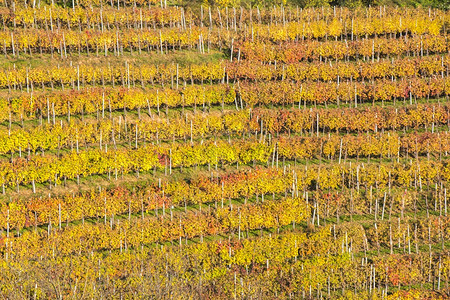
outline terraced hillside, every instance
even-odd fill
[[[450,76],[450,11],[421,8],[371,7],[351,9],[343,7],[307,8],[275,6],[270,8],[218,7],[184,8],[175,4],[150,0],[114,2],[86,1],[1,3],[0,69],[0,296],[8,299],[450,299]]]

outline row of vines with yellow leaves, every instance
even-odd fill
[[[3,187],[24,184],[53,182],[60,184],[63,179],[72,179],[95,174],[114,174],[117,179],[118,173],[145,172],[156,170],[198,166],[225,164],[275,163],[275,156],[278,165],[278,159],[297,160],[316,158],[327,158],[336,160],[365,157],[399,159],[404,156],[413,157],[425,155],[429,156],[444,157],[450,152],[450,135],[446,133],[436,133],[408,134],[401,137],[396,132],[387,132],[371,135],[363,134],[359,135],[308,137],[292,137],[282,136],[269,142],[252,138],[240,141],[227,141],[221,140],[191,143],[187,142],[142,146],[137,149],[114,149],[110,143],[110,148],[84,150],[79,152],[74,150],[61,154],[33,155],[29,157],[12,157],[9,161],[3,160],[0,164],[0,183]],[[448,167],[441,170],[443,179],[448,180]]]

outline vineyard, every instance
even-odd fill
[[[352,7],[325,5],[332,1],[316,1],[317,7],[306,5],[238,5],[238,1],[223,0],[190,6],[187,2],[154,0],[114,1],[93,0],[17,2],[5,0],[0,5],[0,296],[5,299],[416,299],[450,299],[450,10],[429,7],[363,6]]]

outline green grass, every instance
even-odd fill
[[[208,53],[202,54],[194,50],[177,50],[162,54],[153,50],[152,52],[142,51],[140,55],[136,50],[132,53],[124,51],[124,55],[114,56],[112,52],[109,52],[108,56],[104,56],[104,53],[99,53],[98,57],[95,53],[88,54],[83,52],[79,55],[76,51],[66,58],[56,54],[52,55],[47,53],[39,54],[22,54],[18,57],[0,55],[0,68],[7,69],[13,68],[14,64],[16,68],[23,67],[37,68],[43,66],[47,67],[52,66],[67,65],[71,62],[76,65],[78,64],[100,66],[111,64],[112,66],[119,65],[123,66],[125,62],[136,65],[145,64],[153,64],[157,65],[166,64],[178,64],[181,66],[204,63],[211,63],[218,62],[226,57],[221,51],[211,49]]]

